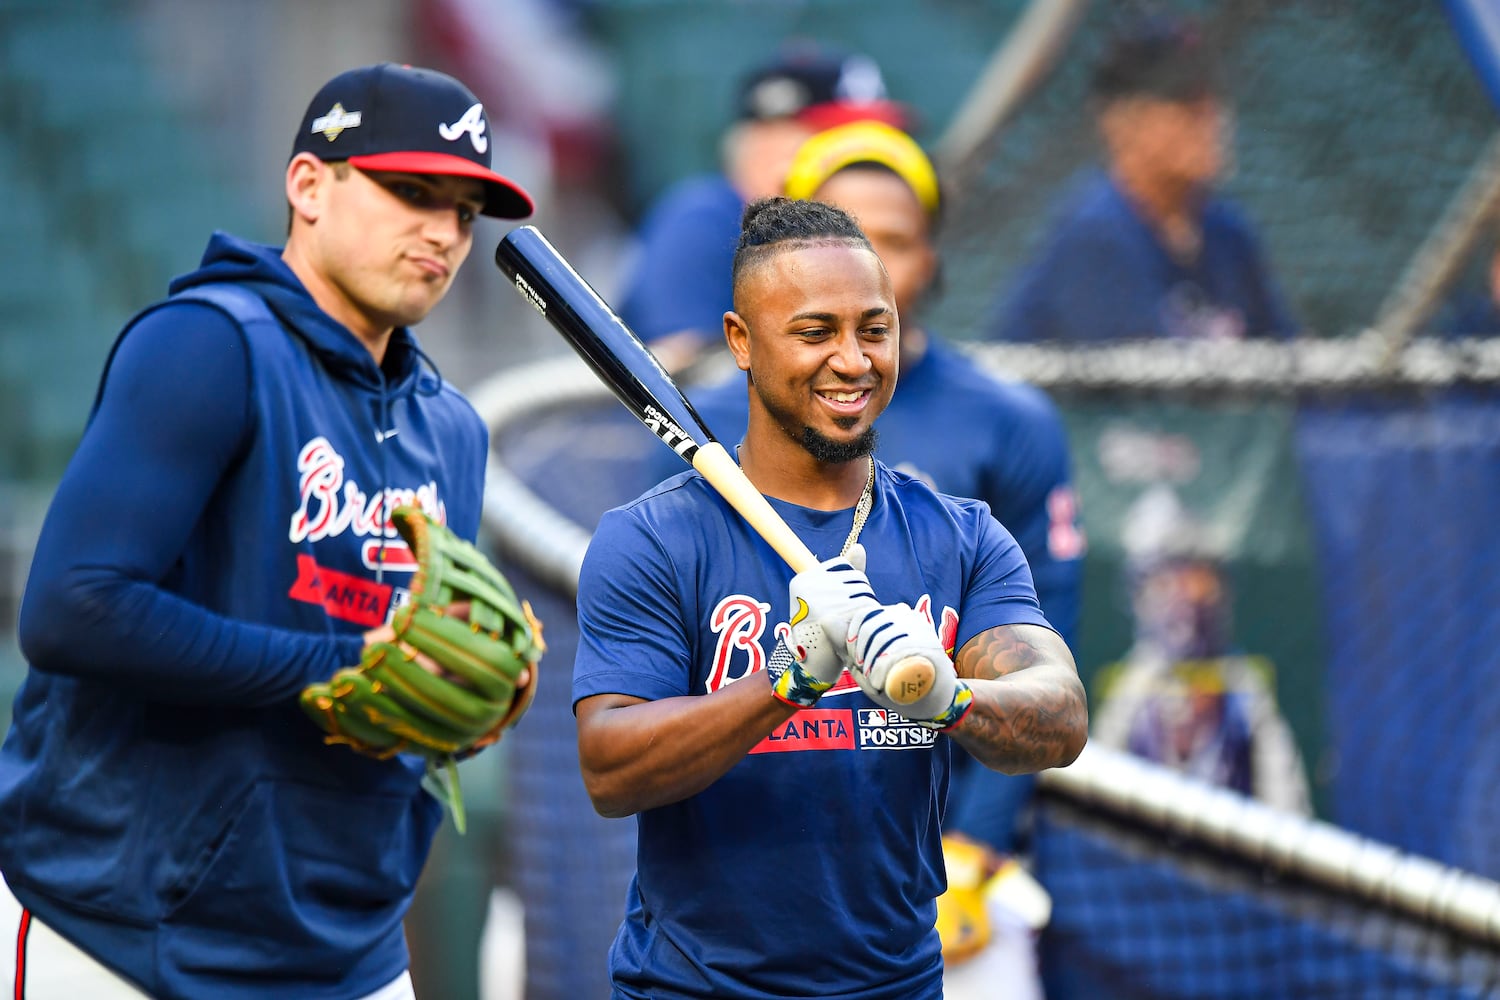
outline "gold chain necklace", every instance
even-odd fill
[[[852,529],[841,550],[841,556],[846,556],[857,540],[873,505],[873,490],[875,461],[872,455],[869,461],[869,473],[862,493],[856,505]]]

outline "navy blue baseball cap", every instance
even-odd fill
[[[527,218],[534,209],[533,201],[521,185],[491,170],[491,138],[488,118],[479,99],[459,80],[434,70],[389,62],[345,71],[324,85],[310,103],[294,142],[292,155],[307,152],[325,161],[344,160],[363,170],[461,176],[481,180],[486,190],[485,215],[509,219]]]
[[[898,128],[910,127],[912,115],[906,106],[890,99],[879,65],[868,56],[829,48],[800,39],[784,43],[769,62],[756,67],[740,81],[734,113],[739,120],[769,120],[792,117],[820,130],[860,120],[876,120]]]
[[[1146,97],[1175,102],[1189,102],[1223,95],[1225,87],[1221,62],[1195,18],[1155,15],[1121,23],[1114,28],[1094,69],[1090,87],[1095,98],[1106,103],[1119,98]]]

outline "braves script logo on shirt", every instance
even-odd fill
[[[446,524],[446,508],[439,497],[435,480],[414,489],[388,487],[370,496],[344,476],[345,461],[325,437],[312,438],[298,453],[299,503],[291,518],[288,538],[293,543],[314,542],[350,532],[367,539],[361,543],[361,562],[369,570],[411,572],[417,568],[412,554],[389,520],[389,512],[400,505],[418,505],[438,522]],[[310,554],[298,553],[298,575],[287,594],[293,599],[320,605],[333,617],[372,627],[385,621],[390,611],[400,603],[405,591],[384,583],[320,566]]]
[[[729,595],[716,605],[711,615],[710,626],[718,637],[713,661],[706,683],[706,691],[710,693],[766,667],[765,653],[759,641],[764,632],[771,605],[744,595]],[[744,669],[732,670],[736,660],[742,661]]]
[[[752,753],[855,749],[882,750],[926,749],[935,744],[936,734],[884,709],[817,708],[802,709],[753,749]],[[717,637],[713,660],[704,688],[710,693],[767,667],[767,655],[761,643],[769,623],[770,604],[736,593],[720,600],[710,615],[710,627]],[[948,655],[953,654],[958,628],[958,614],[945,605],[935,620],[930,595],[923,595],[915,607],[933,623]],[[843,692],[857,690],[857,685],[846,672],[822,700]],[[771,633],[776,642],[784,641],[791,630],[786,622],[775,623]]]
[[[390,511],[401,505],[417,505],[440,523],[446,523],[446,509],[439,497],[435,480],[414,489],[388,487],[372,496],[366,494],[353,479],[346,480],[344,474],[345,461],[326,438],[319,436],[309,441],[298,454],[299,504],[290,521],[289,540],[294,543],[331,538],[350,530],[357,535],[388,538],[385,548],[404,547],[388,517]],[[383,568],[393,568],[387,558]]]

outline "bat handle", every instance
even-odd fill
[[[724,447],[714,440],[698,447],[691,463],[797,573],[818,566],[818,560],[748,480]],[[888,672],[885,688],[886,696],[899,705],[913,704],[927,694],[935,679],[935,666],[923,656],[909,656],[892,665]]]
[[[919,700],[929,692],[935,678],[935,666],[923,656],[907,656],[893,665],[888,670],[885,682],[885,695],[897,705],[909,705]]]
[[[720,494],[782,558],[796,572],[802,572],[818,565],[818,560],[746,477],[735,460],[719,442],[712,441],[698,447],[691,463]]]

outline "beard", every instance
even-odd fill
[[[782,431],[795,440],[817,461],[824,464],[841,464],[872,455],[877,443],[877,433],[873,425],[851,441],[843,442],[836,441],[805,424],[800,425],[789,409],[781,406],[761,392],[752,372],[747,372],[747,381],[752,393],[758,395],[762,404]],[[853,427],[859,417],[837,418],[835,424],[844,428]]]
[[[855,438],[845,442],[835,441],[823,435],[811,427],[805,426],[802,431],[801,444],[815,460],[825,464],[842,464],[873,454],[877,441],[877,430],[872,426]]]

